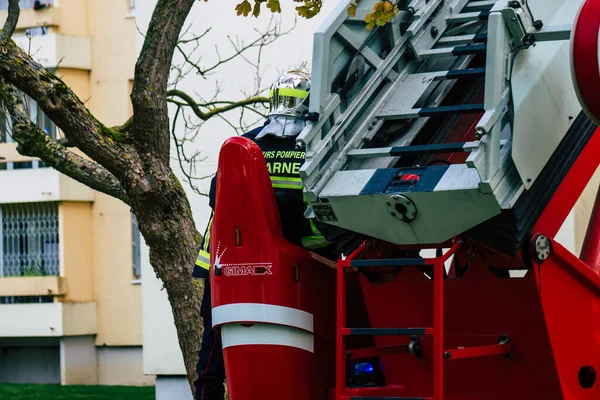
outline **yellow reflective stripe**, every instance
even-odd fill
[[[277,90],[278,95],[283,96],[294,97],[304,99],[309,96],[309,92],[304,90],[299,89],[285,88],[282,88],[278,89],[274,89]],[[273,97],[275,91],[271,90],[269,92],[269,97]]]
[[[273,188],[282,189],[288,189],[301,190],[303,189],[303,185],[285,184],[277,183],[273,183]]]
[[[309,236],[307,237],[301,238],[301,242],[303,247],[309,249],[315,249],[324,247],[330,244],[323,236]]]
[[[196,265],[207,270],[211,269],[210,268],[210,254],[204,250],[200,250],[198,257],[196,261]]]
[[[271,176],[271,180],[275,179],[278,180],[286,181],[291,182],[298,182],[302,183],[302,179],[299,177],[289,177],[273,175]]]
[[[202,249],[203,251],[207,251],[209,247],[210,239],[210,231],[212,224],[213,220],[213,216],[211,214],[211,217],[209,221],[209,223],[206,230],[206,234],[203,240],[203,244]]]
[[[301,178],[286,177],[278,176],[271,176],[271,183],[274,188],[293,189],[298,189],[302,190],[304,187]]]

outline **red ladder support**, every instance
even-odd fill
[[[366,246],[366,241],[362,246],[345,259],[337,262],[337,310],[336,357],[336,385],[335,400],[370,399],[389,399],[400,400],[408,398],[395,397],[406,389],[402,386],[394,386],[367,388],[354,388],[350,390],[346,387],[346,362],[348,358],[346,351],[346,337],[350,335],[431,335],[433,339],[433,397],[419,397],[418,400],[444,400],[444,361],[447,360],[505,354],[511,351],[511,347],[507,340],[495,345],[462,348],[444,351],[444,297],[445,263],[459,248],[461,242],[456,242],[446,253],[437,258],[423,259],[419,258],[403,259],[357,260],[362,254]],[[346,269],[351,268],[382,266],[425,266],[430,264],[434,269],[433,289],[434,303],[433,327],[413,328],[347,328],[346,287]],[[371,349],[361,349],[358,353],[367,354],[378,351]],[[397,346],[391,346],[387,351],[394,352],[399,352]]]
[[[433,384],[434,400],[443,400],[444,364],[444,301],[444,261],[437,259],[433,259],[434,273],[434,329],[433,342],[434,350],[433,354],[434,372],[434,380]]]

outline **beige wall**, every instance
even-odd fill
[[[88,17],[87,19],[89,8],[89,0],[59,0],[55,2],[58,11],[60,24],[58,30],[61,34],[77,36],[88,36],[89,32]],[[111,2],[107,0],[106,3]]]
[[[154,376],[148,376],[144,375],[142,365],[143,352],[141,346],[135,347],[97,347],[98,373],[98,384],[103,385],[120,385],[145,386],[152,385],[156,382]]]
[[[68,68],[58,68],[56,71],[56,75],[62,79],[74,92],[84,103],[89,101],[90,95],[90,71]]]
[[[90,302],[94,300],[92,253],[93,244],[92,235],[92,204],[88,202],[60,202],[59,207],[59,233],[61,276],[67,277],[68,289],[63,301],[68,302]]]
[[[129,11],[129,2],[122,0],[88,0],[89,13],[88,17],[89,29],[93,45],[92,51],[91,96],[89,107],[98,119],[107,125],[121,125],[130,117],[129,104],[129,78],[133,77],[134,69],[137,53],[135,45],[136,28],[134,19],[124,18]]]
[[[77,336],[73,337],[60,338],[60,376],[62,385],[93,385],[98,383],[97,370],[97,356],[93,336]]]
[[[97,345],[129,346],[142,344],[142,327],[141,290],[140,285],[133,284],[131,217],[128,207],[118,200],[102,194],[97,194],[93,207],[94,254],[93,258],[95,287],[98,317],[98,334],[96,340]],[[89,100],[86,104],[90,110],[100,121],[109,126],[122,124],[130,117],[129,80],[133,75],[136,54],[135,43],[135,20],[124,18],[129,11],[129,2],[120,0],[87,0],[87,30],[92,39],[92,70],[89,77]],[[61,0],[60,7],[66,7],[72,2],[76,3],[81,0]]]
[[[116,345],[142,345],[142,326],[141,293],[140,285],[132,284],[133,277],[132,252],[132,235],[131,216],[128,208],[119,201],[103,194],[97,194],[93,209],[93,234],[95,243],[93,260],[94,268],[94,275],[98,320],[98,335],[96,339],[96,345]]]

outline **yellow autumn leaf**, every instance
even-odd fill
[[[398,10],[397,6],[392,5],[389,1],[380,1],[375,3],[372,9],[373,11],[365,16],[365,21],[367,24],[367,29],[371,30],[375,25],[382,26],[392,21],[397,14]]]
[[[356,4],[350,4],[347,11],[348,11],[348,15],[355,17],[356,15],[356,8],[357,8]]]
[[[238,15],[248,16],[252,9],[252,7],[249,1],[245,0],[244,1],[236,6],[237,15],[240,16]]]

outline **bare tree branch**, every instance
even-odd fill
[[[37,101],[40,107],[44,112],[64,133],[70,142],[107,169],[118,178],[125,178],[125,172],[129,170],[132,154],[123,143],[123,135],[101,124],[87,109],[81,101],[64,82],[38,64],[9,38],[0,39],[0,75],[10,84]]]
[[[205,121],[216,115],[238,108],[260,103],[268,103],[269,99],[265,97],[256,97],[242,100],[235,102],[229,102],[229,104],[219,107],[214,107],[205,112],[203,112],[193,98],[183,91],[174,89],[167,92],[170,97],[177,97],[190,107],[196,116],[202,120]]]
[[[201,34],[188,39],[180,39],[177,44],[186,44],[192,42],[198,42],[208,34],[212,29],[212,27],[209,27],[205,29],[205,31]],[[184,32],[182,36],[186,34],[188,34],[187,33],[191,27],[191,24],[185,32]]]
[[[98,164],[74,153],[49,136],[37,125],[30,120],[25,104],[12,87],[0,81],[0,96],[7,108],[12,120],[12,137],[18,144],[17,150],[24,155],[39,158],[59,171],[91,188],[107,194],[129,204],[129,197],[115,176]]]
[[[8,9],[8,14],[7,18],[3,27],[3,31],[2,35],[6,38],[11,37],[15,30],[17,25],[20,13],[19,0],[9,0]]]
[[[288,34],[295,28],[296,23],[288,30],[282,32],[281,23],[275,23],[274,17],[272,17],[267,28],[264,32],[254,29],[259,35],[257,38],[249,43],[245,43],[237,37],[235,41],[229,36],[227,38],[233,49],[233,53],[225,58],[221,57],[218,45],[214,46],[218,61],[212,65],[207,67],[200,66],[201,56],[196,60],[193,59],[193,55],[200,46],[199,41],[208,33],[210,29],[198,36],[188,40],[180,40],[177,46],[177,49],[184,59],[187,64],[199,75],[206,79],[209,74],[225,64],[240,57],[248,60],[244,56],[249,50],[258,48],[259,50],[273,43],[279,38]],[[195,42],[195,46],[191,51],[183,48],[182,44],[190,43]]]
[[[141,52],[135,67],[135,79],[131,96],[134,113],[132,131],[135,146],[144,154],[153,154],[167,166],[169,159],[169,126],[166,94],[171,62],[184,22],[195,0],[159,0],[154,10]]]
[[[191,159],[186,157],[184,150],[184,145],[186,141],[185,136],[182,141],[178,139],[176,135],[176,125],[178,120],[178,116],[181,111],[181,106],[179,106],[176,111],[175,115],[173,119],[172,127],[171,131],[174,142],[176,149],[178,163],[180,168],[182,172],[186,178],[191,189],[196,193],[202,196],[207,196],[207,193],[201,192],[198,188],[193,182],[194,178],[191,173],[191,170],[194,166],[195,162],[195,158],[193,155]],[[190,171],[189,173],[185,170],[187,169],[183,166],[184,162],[188,163]]]

